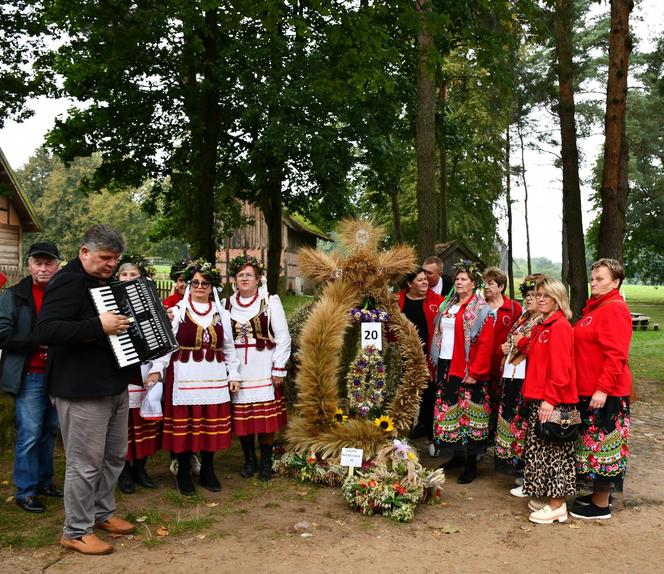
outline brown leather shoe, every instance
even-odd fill
[[[95,527],[115,534],[130,534],[134,532],[135,528],[131,523],[115,516],[112,516],[105,521],[100,523],[95,523]]]
[[[60,540],[61,546],[75,550],[83,554],[90,555],[104,555],[112,553],[114,549],[112,545],[105,542],[93,534],[86,534],[79,538],[75,539],[65,539],[63,536]]]

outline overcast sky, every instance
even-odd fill
[[[560,170],[553,166],[552,154],[528,151],[526,155],[527,181],[529,192],[529,213],[532,257],[544,256],[554,261],[561,261],[562,198]],[[41,98],[30,101],[30,107],[35,110],[35,115],[21,124],[8,121],[0,132],[0,145],[14,169],[20,168],[43,142],[45,133],[52,127],[56,117],[65,113],[68,106],[67,101]],[[631,20],[632,31],[639,39],[641,51],[649,51],[656,38],[664,34],[664,13],[661,0],[637,0]],[[513,232],[515,257],[526,257],[523,190],[519,182],[513,181],[513,213],[514,221]],[[580,147],[585,159],[580,177],[585,181],[589,180],[590,170],[602,148],[603,135],[599,133],[582,141]],[[594,217],[588,199],[592,191],[586,183],[582,191],[584,203],[584,226],[588,225]],[[605,0],[592,9],[596,13],[609,11],[609,0]],[[500,235],[506,240],[506,222],[500,224]],[[520,163],[520,157],[515,154],[512,163]]]

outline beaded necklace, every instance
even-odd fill
[[[212,301],[208,301],[208,306],[206,310],[202,312],[200,312],[195,308],[193,300],[190,294],[189,299],[190,307],[193,312],[197,315],[203,317],[205,316],[211,311],[212,307]]]
[[[243,308],[247,308],[254,304],[258,298],[259,294],[257,289],[255,294],[251,300],[247,303],[245,303],[241,302],[240,297],[240,293],[239,290],[236,294],[236,301],[239,306]]]

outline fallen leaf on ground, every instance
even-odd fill
[[[197,535],[197,538],[201,540],[205,539],[206,537],[206,535],[204,534],[201,534]]]
[[[167,528],[163,526],[161,526],[157,528],[156,531],[157,536],[163,537],[168,536],[170,534]]]
[[[581,528],[580,525],[575,524],[571,524],[567,526],[572,529],[579,529]]]
[[[206,505],[205,506],[209,508],[214,508],[218,506],[219,506],[220,503],[218,502],[208,502],[204,504]]]
[[[459,532],[459,528],[455,526],[449,525],[444,525],[441,530],[443,533],[447,534],[451,534]]]
[[[147,516],[145,515],[136,518],[136,522],[141,523],[145,522],[147,520]]]
[[[300,536],[304,538],[308,538],[313,537],[313,534],[309,533],[302,533]]]

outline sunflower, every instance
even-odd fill
[[[348,418],[348,416],[344,414],[343,410],[341,408],[337,408],[334,414],[334,421],[340,424],[347,422]]]
[[[382,430],[386,432],[390,432],[394,430],[394,426],[393,421],[389,416],[384,415],[374,420],[374,424]]]

